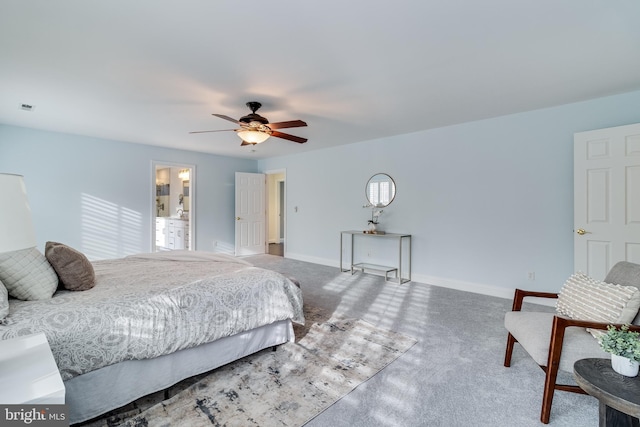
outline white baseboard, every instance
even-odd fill
[[[422,283],[452,289],[513,300],[515,288],[506,288],[490,285],[472,282],[463,281],[433,276],[417,274],[412,274],[412,282]],[[284,255],[288,258],[311,263],[339,268],[339,263],[335,260],[316,257],[292,253],[288,253]],[[526,301],[543,305],[551,306],[555,305],[556,299],[540,298],[530,298]],[[346,268],[349,266],[342,266]]]
[[[305,255],[288,252],[285,255],[286,258],[322,265],[334,267],[339,268],[339,262],[333,260],[322,258],[316,257],[312,257]]]
[[[471,292],[480,294],[508,299],[513,299],[515,289],[506,288],[472,282],[456,280],[433,276],[415,274],[412,275],[412,279],[418,282],[467,292]]]

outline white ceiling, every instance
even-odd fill
[[[640,0],[483,0],[313,1],[115,0],[0,0],[0,123],[239,157],[263,158],[357,142],[600,97],[640,89]],[[235,125],[210,115],[214,112],[238,118],[250,112],[244,103],[255,100],[264,103],[259,113],[274,122],[301,118],[310,126],[282,131],[310,139],[305,145],[275,138],[254,147],[240,147],[240,139],[231,132],[190,135],[188,131],[230,129]],[[30,113],[20,109],[23,103],[36,106]]]

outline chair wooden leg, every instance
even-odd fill
[[[564,322],[562,318],[554,316],[549,349],[549,355],[546,369],[544,368],[546,374],[544,388],[541,412],[541,422],[545,424],[549,424],[552,403],[556,386],[556,382],[560,361],[565,330]]]
[[[557,376],[558,371],[558,367],[556,364],[554,368],[548,367],[544,370],[546,371],[542,404],[541,413],[541,422],[545,424],[549,423],[552,404],[553,399],[554,395]]]
[[[504,365],[506,367],[510,367],[510,364],[513,350],[516,340],[511,333],[508,333],[506,348],[505,354]]]

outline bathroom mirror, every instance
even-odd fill
[[[182,191],[183,199],[182,203],[184,207],[184,212],[189,212],[189,205],[190,207],[189,200],[190,192],[189,181],[187,180],[188,181],[183,181],[183,187]]]
[[[379,207],[386,207],[393,201],[396,193],[396,188],[394,180],[388,175],[383,173],[379,173],[372,176],[366,184],[365,192],[367,199],[372,206]]]

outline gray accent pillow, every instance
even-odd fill
[[[609,283],[613,283],[625,286],[634,286],[640,289],[640,264],[633,263],[626,261],[620,261],[614,265],[605,278],[603,282]],[[633,324],[640,325],[640,314],[637,314],[635,319],[633,320]]]
[[[6,288],[0,280],[0,324],[4,323],[4,319],[8,316],[9,310],[8,292]]]
[[[58,286],[58,278],[55,272],[43,254],[36,247],[4,253],[0,253],[0,279],[4,284],[10,295],[18,299],[25,300],[39,300],[51,298]]]
[[[95,284],[95,272],[91,263],[84,254],[66,245],[55,242],[47,242],[45,248],[45,256],[54,269],[65,289],[77,291],[87,290],[93,288]]]

